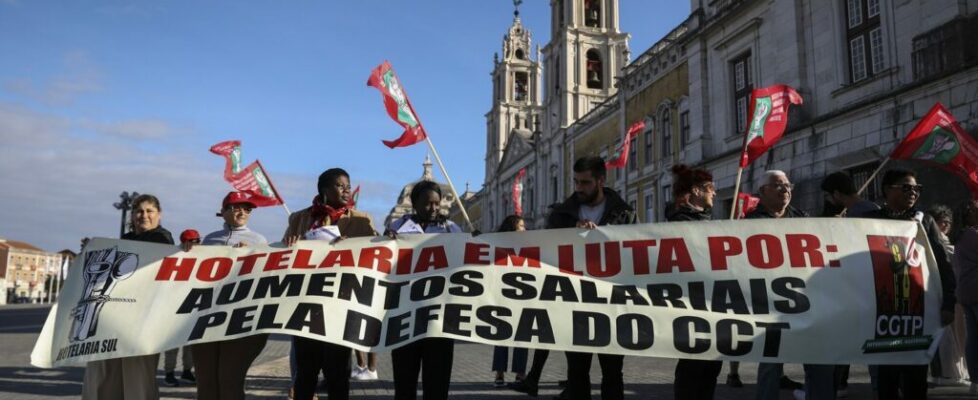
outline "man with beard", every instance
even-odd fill
[[[932,251],[936,260],[942,285],[943,301],[941,308],[941,325],[950,324],[953,320],[956,301],[955,290],[956,283],[952,268],[949,245],[932,217],[918,210],[915,206],[923,188],[916,180],[916,176],[913,171],[901,169],[892,169],[885,172],[881,181],[885,202],[883,208],[866,214],[867,218],[902,220],[917,220],[925,231]],[[925,399],[927,390],[927,364],[921,365],[882,365],[878,367],[878,387],[880,399],[898,398],[898,391],[902,393],[904,399]]]
[[[808,218],[808,214],[791,206],[792,192],[794,186],[783,171],[777,170],[766,171],[762,179],[763,184],[759,188],[759,205],[755,210],[745,215],[747,219],[780,218]],[[824,365],[804,364],[805,376],[804,393],[798,392],[795,397],[802,395],[809,400],[835,399],[834,378],[835,365]],[[779,399],[779,388],[797,389],[797,384],[783,375],[783,363],[760,363],[758,369],[758,379],[756,396],[757,400],[774,400]]]
[[[571,228],[594,229],[599,226],[629,224],[637,223],[635,212],[614,190],[604,186],[606,177],[605,161],[601,158],[592,156],[578,159],[573,166],[575,194],[554,208],[547,221],[546,229]],[[590,399],[590,378],[589,373],[593,357],[592,353],[566,352],[568,382],[564,393],[569,400]],[[624,355],[598,354],[602,373],[601,396],[603,400],[618,400],[624,398],[623,376],[622,372]]]

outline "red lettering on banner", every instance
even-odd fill
[[[517,254],[516,249],[499,247],[495,249],[495,265],[500,266],[505,266],[509,265],[518,266],[540,267],[540,247],[535,247],[521,248]]]
[[[155,279],[157,281],[164,281],[168,280],[181,281],[187,281],[190,277],[196,264],[196,258],[183,258],[165,257],[162,262]]]
[[[786,243],[789,255],[789,260],[792,267],[824,267],[825,264],[823,256],[819,249],[821,245],[817,236],[808,234],[786,234]]]
[[[228,276],[231,270],[233,263],[232,259],[225,257],[217,257],[213,258],[209,258],[202,261],[200,266],[197,271],[196,276],[198,280],[208,282],[218,281]]]
[[[310,262],[312,250],[304,249],[298,249],[296,253],[292,266],[293,269],[312,269],[316,267],[316,265],[311,263]]]
[[[290,259],[291,250],[286,250],[269,253],[269,254],[263,269],[264,272],[276,270],[285,269],[289,267],[288,263],[287,263]]]
[[[727,257],[739,255],[743,252],[743,246],[737,237],[729,236],[718,236],[716,237],[708,237],[708,244],[711,262],[711,268],[714,270],[728,270]]]
[[[237,261],[242,262],[238,275],[243,275],[250,274],[254,268],[256,264],[258,259],[259,259],[268,255],[265,253],[257,253],[248,255],[239,257],[238,256]]]
[[[464,264],[483,265],[489,265],[490,261],[483,257],[488,257],[489,253],[488,249],[491,245],[482,243],[466,243],[464,254]]]
[[[396,270],[397,274],[402,275],[411,274],[411,266],[413,254],[413,249],[409,248],[405,249],[399,249],[397,259],[396,266]]]
[[[623,241],[622,246],[632,251],[633,266],[634,274],[637,275],[646,275],[650,273],[649,252],[649,248],[656,245],[656,240],[631,240],[629,241]]]
[[[448,267],[447,255],[446,254],[443,246],[424,247],[419,251],[418,262],[414,271],[415,273],[424,272],[432,269],[442,269]]]
[[[574,264],[574,249],[573,245],[560,245],[558,248],[558,267],[561,272],[573,275],[582,276],[582,272],[576,270]]]
[[[376,247],[368,247],[361,249],[360,256],[358,263],[359,267],[372,269],[375,268],[380,272],[389,273],[392,267],[391,260],[393,257],[393,251],[386,247],[378,246]],[[376,267],[374,265],[376,262]]]
[[[620,261],[620,251],[618,242],[604,242],[604,263],[602,263],[601,243],[589,243],[585,245],[585,257],[588,274],[595,277],[608,277],[616,275],[620,272],[621,268]]]
[[[784,255],[779,239],[773,235],[765,234],[753,235],[747,238],[746,242],[748,262],[753,266],[757,268],[766,269],[776,268],[780,266],[784,263]]]
[[[678,268],[679,272],[690,272],[694,271],[694,266],[688,249],[683,239],[679,238],[673,238],[669,239],[662,239],[657,264],[656,273],[671,273],[673,269]]]
[[[351,250],[332,250],[327,255],[321,263],[320,262],[319,268],[325,268],[339,266],[353,266],[354,262],[353,255]]]

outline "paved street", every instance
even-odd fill
[[[49,307],[36,305],[0,305],[0,400],[22,400],[57,398],[78,398],[81,388],[82,368],[40,369],[29,366],[29,355]],[[494,389],[491,384],[491,348],[484,345],[460,343],[456,346],[452,382],[452,397],[468,399],[527,399],[524,395],[503,389]],[[250,399],[285,399],[288,386],[288,340],[284,337],[272,337],[262,354],[250,371],[247,390]],[[651,358],[628,357],[625,369],[626,397],[632,399],[672,399],[672,372],[676,363],[672,360]],[[353,382],[351,397],[355,399],[390,399],[393,393],[389,354],[382,354],[380,361],[381,380],[376,382]],[[556,381],[563,378],[565,364],[563,354],[551,354],[543,377],[540,398],[548,399],[559,393]],[[730,388],[722,384],[718,386],[717,399],[753,399],[756,364],[746,363],[741,366],[742,377],[747,385],[740,389]],[[854,366],[851,371],[849,400],[872,399],[866,367]],[[943,386],[931,390],[930,399],[968,399],[966,386]],[[193,387],[187,386],[172,388],[163,386],[161,390],[163,398],[190,399],[195,397]],[[592,368],[593,393],[595,399],[599,398],[598,385],[600,372],[596,359]],[[787,373],[796,380],[802,379],[801,366],[789,365],[786,369]],[[791,392],[782,391],[782,399],[791,399]],[[727,372],[725,366],[721,381]],[[507,379],[512,379],[512,374],[507,374]]]

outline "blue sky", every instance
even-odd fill
[[[76,249],[79,237],[118,235],[119,216],[111,205],[122,190],[158,194],[163,204],[163,225],[175,233],[190,227],[206,232],[220,228],[220,221],[213,216],[229,186],[221,179],[223,160],[207,152],[208,146],[226,139],[242,139],[245,163],[259,157],[293,211],[306,207],[315,193],[315,177],[325,168],[340,166],[350,171],[354,185],[363,185],[360,206],[381,223],[404,184],[418,178],[427,149],[423,144],[390,151],[379,140],[398,137],[400,128],[385,115],[378,91],[364,85],[371,69],[386,59],[391,61],[460,192],[468,181],[478,191],[484,176],[485,113],[490,109],[492,57],[513,19],[511,0],[241,2],[237,1],[123,1],[71,2],[0,0],[0,175],[5,194],[0,197],[0,237],[27,241],[48,250]],[[630,33],[632,55],[641,53],[689,15],[688,1],[621,0],[621,30]],[[527,0],[521,7],[521,18],[541,46],[549,39],[549,0]],[[274,241],[280,238],[286,222],[284,209],[256,210],[251,226]]]

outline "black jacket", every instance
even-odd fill
[[[157,228],[140,233],[129,232],[122,236],[122,239],[127,240],[160,243],[173,245],[174,241],[170,232],[161,226],[158,226]]]
[[[774,218],[766,209],[763,205],[759,204],[753,211],[745,215],[745,219],[772,218]],[[810,216],[805,212],[788,205],[784,213],[781,218],[802,218]]]
[[[678,206],[673,206],[666,214],[666,220],[671,222],[682,221],[704,221],[711,220],[712,216],[709,210],[702,210],[698,211],[684,205],[680,205]]]
[[[605,200],[605,209],[603,214],[601,220],[596,223],[599,225],[620,225],[637,223],[636,215],[633,209],[619,196],[617,192],[609,188],[603,188]],[[569,228],[576,227],[579,220],[579,215],[580,203],[577,199],[576,195],[572,195],[562,203],[556,205],[547,220],[546,229]]]
[[[913,208],[902,213],[894,213],[886,208],[882,208],[864,214],[863,218],[899,220],[915,220],[917,213],[922,213],[921,223],[928,238],[929,243],[936,260],[942,285],[943,299],[942,310],[953,312],[956,301],[956,280],[952,266],[952,252],[946,238],[940,231],[934,219],[929,215]]]

